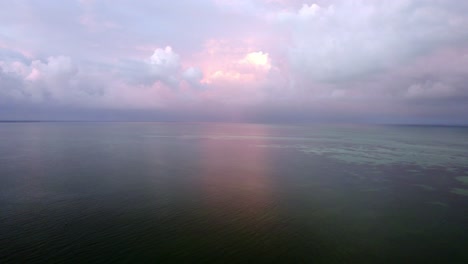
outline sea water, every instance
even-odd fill
[[[58,262],[73,263],[109,262],[154,263],[226,262],[313,263],[468,263],[468,127],[337,125],[281,125],[194,123],[110,123],[33,122],[29,123],[0,123],[0,263]]]

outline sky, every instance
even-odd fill
[[[189,1],[151,0],[52,0],[48,1],[26,0],[0,1],[0,120],[85,120],[162,121],[283,122],[350,122],[468,124],[468,2],[457,0],[327,0],[193,0]]]

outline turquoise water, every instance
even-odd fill
[[[177,263],[196,262],[332,263],[468,263],[468,128],[456,127],[332,125],[291,126],[243,124],[151,123],[0,123],[0,263],[35,262],[144,262]]]

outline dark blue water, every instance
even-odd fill
[[[128,262],[186,263],[190,262],[233,263],[259,262],[272,263],[468,263],[468,128],[450,127],[372,126],[283,126],[239,124],[93,123],[0,123],[0,263],[63,262],[67,263]]]

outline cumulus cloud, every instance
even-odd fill
[[[285,26],[291,29],[292,35],[292,41],[289,53],[291,63],[295,70],[319,81],[339,81],[356,78],[383,71],[404,63],[415,57],[427,54],[440,47],[467,40],[468,34],[466,28],[468,21],[465,15],[466,9],[458,10],[448,3],[444,5],[437,1],[414,1],[398,0],[381,2],[369,1],[334,1],[322,7],[317,4],[305,5],[295,12],[280,12],[277,17]]]
[[[149,73],[156,79],[161,80],[169,84],[173,85],[177,85],[178,79],[178,74],[180,70],[180,56],[172,50],[171,46],[167,46],[163,49],[156,49],[148,61],[149,67]]]
[[[184,69],[180,55],[173,50],[169,45],[164,48],[157,48],[153,51],[152,55],[145,59],[135,60],[137,59],[127,60],[122,60],[119,66],[120,70],[119,75],[129,81],[130,84],[151,86],[157,83],[176,89],[181,86],[181,81],[186,81],[195,88],[199,88],[201,84],[200,83],[203,78],[203,72],[199,67],[189,66]]]
[[[254,66],[255,67],[263,69],[268,70],[271,68],[270,58],[268,53],[264,53],[260,51],[258,52],[253,52],[249,53],[241,60],[240,61],[241,64]]]
[[[226,39],[209,39],[206,43],[203,51],[197,55],[197,59],[200,63],[200,66],[204,73],[203,82],[217,89],[222,89],[227,86],[234,87],[246,87],[246,85],[251,88],[260,86],[265,80],[269,72],[273,67],[268,53],[257,49],[259,45],[252,43],[246,43],[242,41],[238,41]]]
[[[29,62],[13,61],[0,61],[0,64],[3,69],[0,73],[0,91],[1,99],[6,105],[17,104],[53,105],[74,106],[79,106],[84,107],[99,102],[106,86],[99,79],[89,75],[80,71],[79,67],[70,57],[62,56],[51,56],[44,60],[33,60]]]
[[[32,61],[31,66],[31,73],[25,79],[32,80],[41,80],[57,81],[70,79],[72,76],[77,74],[78,70],[77,66],[73,64],[71,58],[64,56],[59,56],[55,57],[50,57],[44,62],[37,60]]]

